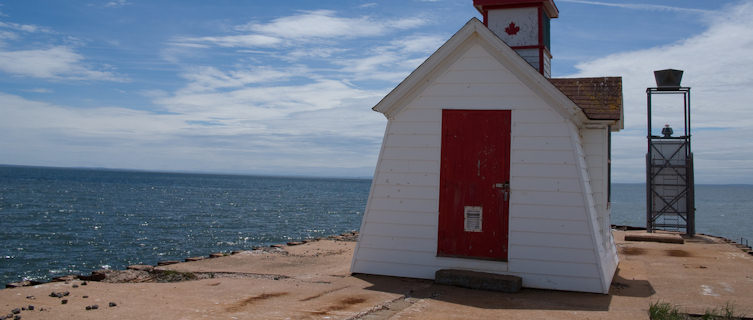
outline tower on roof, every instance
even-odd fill
[[[483,16],[483,23],[493,32],[537,70],[547,78],[551,77],[550,28],[550,19],[558,17],[558,10],[553,0],[473,0],[474,5]]]

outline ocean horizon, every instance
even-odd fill
[[[281,176],[266,176],[222,173],[160,172],[124,169],[90,168],[59,168],[32,166],[0,165],[0,281],[7,283],[26,279],[44,281],[60,275],[88,273],[101,268],[122,269],[131,264],[154,264],[162,260],[181,260],[185,258],[235,250],[247,250],[253,247],[332,235],[359,229],[372,178]],[[753,239],[753,227],[748,223],[753,205],[753,185],[730,184],[726,185],[696,184],[696,224],[698,233],[727,237],[732,240]],[[612,183],[611,224],[645,227],[645,183]]]

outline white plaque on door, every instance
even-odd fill
[[[482,206],[464,206],[464,231],[469,232],[482,232]]]

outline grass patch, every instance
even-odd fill
[[[669,303],[657,301],[658,302],[652,302],[649,307],[649,317],[653,320],[689,320],[693,319],[712,320],[735,320],[742,319],[744,315],[735,315],[734,306],[727,302],[723,307],[708,310],[702,315],[691,315],[681,312],[678,307]]]
[[[680,313],[678,307],[665,302],[658,302],[652,302],[649,307],[649,315],[650,319],[655,320],[679,320],[690,319],[684,314]]]
[[[156,272],[155,279],[157,282],[176,282],[192,280],[197,280],[198,278],[196,274],[189,272],[184,272],[169,270],[161,270]]]

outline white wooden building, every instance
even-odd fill
[[[618,262],[615,246],[610,230],[609,181],[610,134],[623,127],[621,81],[620,77],[549,79],[548,19],[558,16],[553,0],[475,0],[474,4],[484,16],[485,23],[473,18],[373,108],[387,117],[388,121],[351,268],[351,272],[432,279],[437,270],[449,268],[513,275],[523,278],[523,287],[607,293]]]

